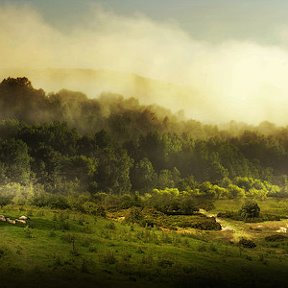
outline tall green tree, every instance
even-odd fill
[[[31,173],[30,166],[30,157],[28,153],[28,147],[23,141],[14,139],[8,139],[0,142],[0,161],[2,169],[7,179],[12,182],[18,182],[23,184],[27,184],[29,182]]]
[[[149,159],[145,158],[143,158],[143,159],[136,163],[131,171],[131,177],[132,187],[134,191],[144,191],[148,192],[149,191],[154,187],[156,186],[157,182],[157,175],[155,172],[153,165]]]

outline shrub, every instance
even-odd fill
[[[239,245],[245,248],[255,248],[256,246],[255,242],[251,240],[243,238],[242,237],[238,243]]]
[[[19,184],[16,184],[17,187],[12,186],[13,184],[14,183],[6,185],[0,187],[0,207],[2,207],[12,203],[12,199],[16,196],[16,193],[20,186]]]
[[[127,209],[134,206],[140,206],[140,201],[138,197],[137,198],[137,194],[133,195],[129,194],[124,194],[119,197],[119,208],[123,209]]]
[[[196,206],[195,200],[192,194],[185,191],[180,191],[176,188],[167,188],[165,189],[153,189],[150,193],[146,195],[147,197],[146,204],[147,202],[148,207],[151,207],[166,214],[171,215],[190,215],[199,210]]]
[[[91,201],[86,201],[86,202],[82,204],[82,208],[81,210],[86,213],[96,216],[105,217],[106,215],[106,214],[105,210],[103,206],[99,206],[99,205]]]
[[[42,193],[36,193],[31,201],[31,204],[40,207],[49,207],[53,209],[65,209],[69,208],[68,201],[67,203],[67,198],[63,195],[40,192]]]
[[[206,217],[202,219],[200,217],[198,221],[190,225],[190,227],[202,230],[220,230],[222,229],[221,224],[216,221],[215,217]]]
[[[260,208],[257,203],[253,201],[249,201],[249,202],[244,203],[241,208],[239,212],[240,216],[245,219],[250,218],[255,218],[259,217],[260,212]]]
[[[125,220],[129,223],[136,223],[142,225],[140,226],[145,226],[144,216],[140,208],[132,208],[127,216]]]

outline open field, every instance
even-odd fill
[[[16,218],[23,214],[27,214],[31,217],[30,228],[23,225],[12,225],[5,222],[0,222],[1,235],[0,248],[1,287],[39,287],[41,282],[41,287],[116,287],[127,287],[133,285],[133,287],[205,287],[273,287],[287,287],[288,283],[286,276],[288,265],[288,240],[265,241],[265,237],[271,235],[286,235],[275,231],[282,227],[287,227],[288,220],[258,223],[246,223],[225,219],[222,225],[228,225],[232,228],[219,231],[203,231],[191,228],[166,229],[159,227],[140,227],[139,225],[126,223],[124,219],[105,219],[71,211],[43,209],[28,207],[5,206],[0,210],[0,214]],[[251,239],[256,243],[257,247],[253,249],[243,248],[238,245],[238,240],[242,237]],[[216,207],[225,206],[225,202],[216,203]],[[269,209],[273,209],[273,202]]]
[[[258,203],[261,209],[261,213],[273,214],[287,217],[288,215],[288,200],[281,198],[277,199],[270,198],[266,200],[257,200]],[[246,201],[243,199],[238,199],[234,200],[218,200],[214,202],[215,207],[214,211],[237,211],[241,208],[242,204]]]

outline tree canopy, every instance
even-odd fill
[[[245,197],[264,199],[270,196],[288,197],[288,169],[286,164],[288,160],[288,128],[269,126],[269,132],[261,126],[244,129],[223,130],[212,125],[205,125],[193,120],[185,120],[160,107],[142,105],[134,98],[127,99],[119,95],[107,94],[95,99],[89,99],[83,93],[64,90],[57,93],[46,94],[42,89],[35,89],[26,77],[14,79],[9,77],[0,83],[0,182],[4,184],[15,182],[25,185],[32,182],[43,185],[46,190],[53,193],[69,190],[93,193],[105,192],[119,194],[137,191],[141,193],[150,192],[154,189],[172,188],[213,199],[241,198]]]

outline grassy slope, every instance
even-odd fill
[[[226,232],[217,231],[201,232],[192,229],[183,233],[176,231],[164,231],[154,228],[142,228],[136,225],[124,224],[109,220],[69,211],[52,211],[48,209],[37,209],[29,208],[30,212],[20,211],[18,207],[7,207],[0,210],[0,214],[16,217],[27,213],[31,214],[33,228],[29,229],[23,227],[0,222],[0,267],[1,271],[0,278],[1,287],[39,287],[41,282],[41,287],[117,287],[127,287],[132,285],[138,287],[192,287],[230,287],[284,287],[288,285],[288,279],[286,279],[288,245],[284,243],[272,247],[260,239],[256,249],[240,249],[237,245],[229,243],[225,238]],[[72,239],[75,239],[75,249],[73,250]]]

